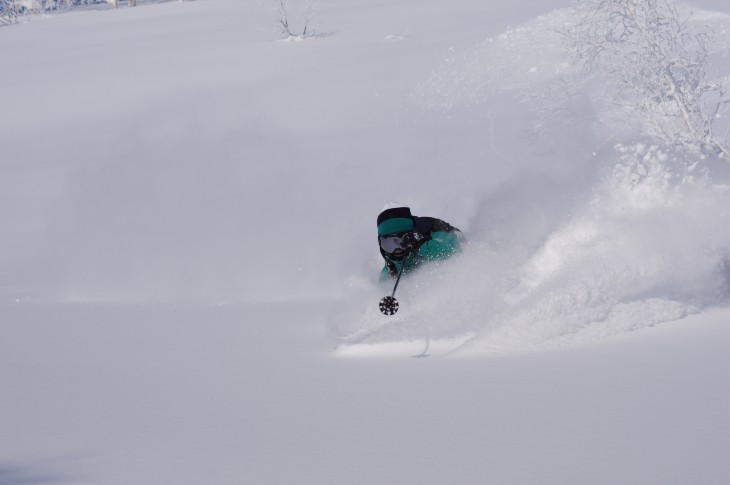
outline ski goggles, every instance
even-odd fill
[[[383,236],[379,237],[380,245],[383,250],[387,253],[392,253],[398,249],[403,249],[401,245],[402,236]]]

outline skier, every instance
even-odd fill
[[[391,277],[396,277],[405,261],[406,267],[403,271],[409,271],[418,267],[424,262],[447,259],[454,254],[461,251],[461,244],[463,237],[461,231],[443,220],[431,217],[420,217],[412,216],[410,208],[397,204],[389,203],[377,218],[378,236],[380,252],[385,261],[385,265],[381,272],[380,281],[386,281]]]

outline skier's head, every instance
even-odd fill
[[[400,259],[406,254],[401,245],[401,236],[414,229],[414,223],[409,207],[393,207],[387,208],[380,213],[377,219],[378,234],[380,246],[384,252],[396,260]]]
[[[414,229],[414,223],[409,207],[396,207],[383,210],[377,217],[378,236],[401,235]]]

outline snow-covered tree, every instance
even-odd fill
[[[119,4],[119,0],[0,0],[0,25],[16,23],[20,16],[31,14],[36,14],[53,11],[66,10],[80,6],[86,6],[94,4],[108,4],[118,9]],[[137,0],[127,0],[129,6],[137,6]]]
[[[20,12],[20,7],[19,3],[14,0],[0,0],[0,25],[6,24],[10,24],[15,23]]]
[[[19,16],[26,14],[36,14],[63,9],[71,8],[73,4],[73,0],[0,0],[0,24],[6,24],[15,23]]]
[[[583,9],[581,22],[565,31],[568,42],[586,72],[603,71],[613,80],[616,87],[612,95],[613,100],[626,106],[642,118],[655,135],[672,145],[717,153],[726,158],[730,155],[726,138],[716,134],[716,121],[728,107],[727,87],[720,78],[712,78],[708,73],[709,44],[713,33],[710,29],[695,30],[691,23],[691,12],[682,10],[669,0],[583,0],[578,7]]]

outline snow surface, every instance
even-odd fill
[[[504,484],[730,484],[730,379],[728,287],[730,276],[729,165],[718,160],[681,157],[651,142],[639,120],[629,119],[608,102],[599,77],[571,95],[561,83],[580,76],[555,31],[576,21],[569,0],[482,2],[476,0],[316,1],[315,36],[296,43],[278,38],[271,6],[262,1],[200,0],[142,4],[136,8],[77,10],[0,28],[3,49],[0,101],[0,485],[27,483]],[[376,302],[392,288],[377,283],[380,266],[374,220],[385,202],[393,199],[410,204],[415,214],[441,217],[464,230],[469,241],[462,255],[405,277],[397,291],[402,310],[392,318],[380,315]],[[727,57],[730,7],[724,1],[701,0],[692,21],[717,28],[711,67],[721,76],[730,75]]]

